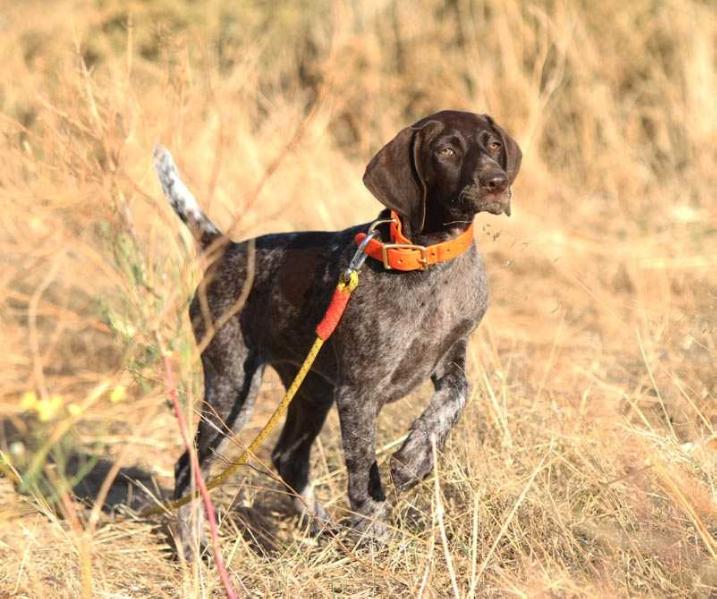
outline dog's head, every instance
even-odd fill
[[[413,234],[443,231],[453,226],[471,223],[476,213],[484,211],[494,214],[510,213],[511,185],[517,176],[522,154],[516,142],[487,115],[455,111],[441,111],[425,118],[401,131],[375,155],[368,165],[362,181],[378,200],[401,215]]]

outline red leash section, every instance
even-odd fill
[[[352,293],[358,285],[358,273],[354,270],[350,270],[348,276],[348,280],[342,279],[335,289],[330,303],[322,320],[317,326],[315,330],[317,335],[322,341],[326,341],[333,333],[344,313]]]

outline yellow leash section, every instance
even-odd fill
[[[322,320],[316,328],[317,337],[295,377],[279,404],[265,425],[248,446],[242,453],[239,458],[206,483],[207,490],[211,490],[221,485],[253,456],[279,422],[283,419],[291,403],[311,368],[323,345],[333,332],[338,324],[345,310],[352,292],[356,289],[359,283],[358,272],[352,259],[352,264],[347,271],[342,274],[341,279],[335,290],[331,301]],[[187,494],[179,499],[160,504],[142,511],[139,517],[146,517],[174,510],[192,501],[198,497],[198,492]],[[364,260],[360,260],[357,264],[358,268]]]

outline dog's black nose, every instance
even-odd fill
[[[507,188],[508,182],[507,178],[505,174],[492,174],[482,180],[481,185],[488,191],[492,193],[502,193]]]

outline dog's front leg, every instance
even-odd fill
[[[452,427],[458,420],[467,400],[468,390],[468,383],[465,375],[466,339],[462,338],[454,344],[437,368],[432,378],[435,390],[427,409],[413,423],[408,437],[400,449],[391,457],[391,478],[399,492],[405,490],[424,479],[433,469],[433,453],[432,444],[434,440],[438,450],[442,448]]]
[[[376,419],[378,412],[378,403],[375,397],[367,396],[354,387],[337,389],[336,397],[340,420],[342,438],[348,477],[348,493],[352,515],[352,525],[358,532],[369,537],[381,539],[385,536],[387,531],[385,521],[388,514],[388,508],[381,482],[375,454],[376,430]]]

